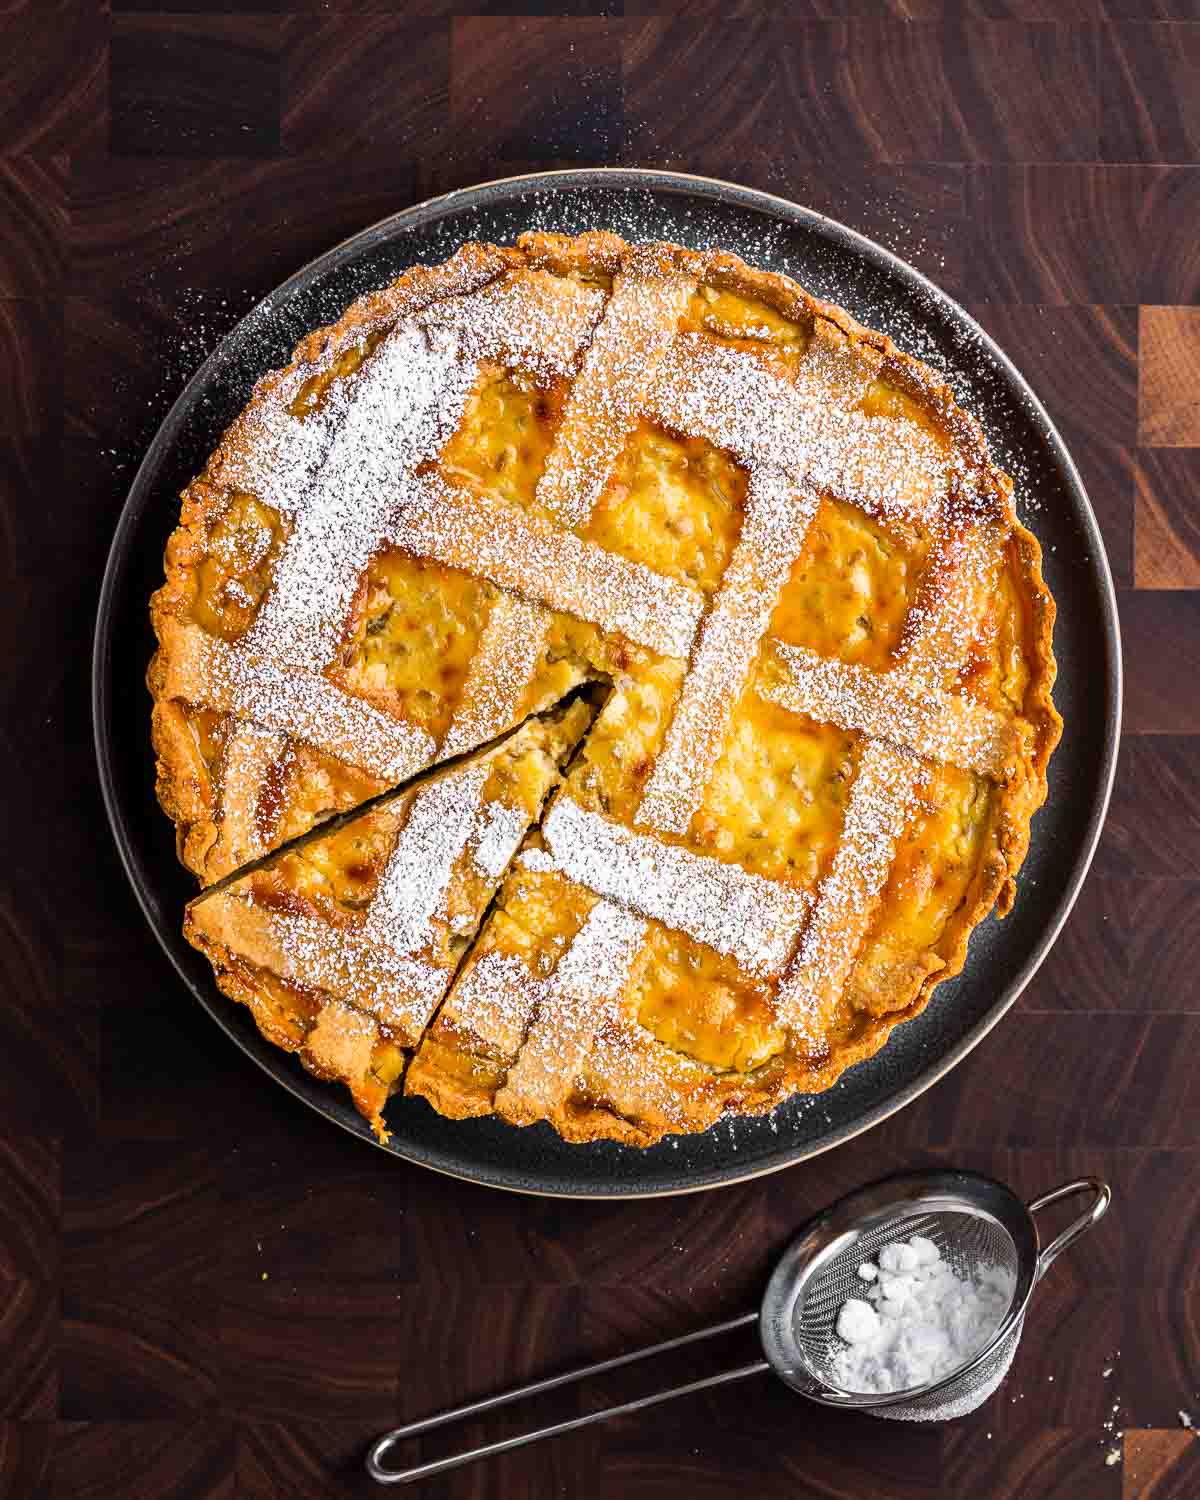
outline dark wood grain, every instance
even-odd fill
[[[943,90],[941,38],[937,28],[884,22],[810,23],[763,16],[739,24],[722,20],[699,22],[688,12],[679,17],[652,17],[627,24],[624,54],[627,151],[644,161],[649,150],[703,163],[701,170],[737,173],[746,162],[924,161],[940,159]],[[742,91],[741,80],[754,80]]]
[[[1200,489],[1200,449],[1140,449],[1135,462],[1134,579],[1139,588],[1195,589],[1200,586],[1200,514],[1194,500]]]
[[[1077,1493],[1098,1500],[1121,1500],[1121,1476],[1118,1468],[1106,1468],[1099,1433],[1070,1428],[1043,1426],[1032,1422],[1018,1434],[980,1434],[976,1427],[949,1429],[944,1440],[948,1493],[958,1496],[1020,1496],[1024,1500],[1054,1500],[1059,1496]],[[1080,1475],[1087,1475],[1087,1489],[1080,1484]]]
[[[108,1500],[118,1483],[122,1493],[138,1496],[138,1500],[235,1500],[235,1440],[231,1422],[206,1418],[187,1420],[60,1422],[54,1435],[50,1464],[50,1500]]]
[[[1015,1146],[1044,1148],[1056,1143],[1088,1148],[1160,1145],[1184,1149],[1195,1144],[1200,1127],[1200,1102],[1189,1098],[1191,1063],[1188,1050],[1200,1043],[1200,1016],[1183,1014],[1056,1014],[1017,1012],[978,1046],[979,1061],[971,1070],[955,1072],[926,1093],[888,1127],[897,1139],[914,1146],[925,1143],[981,1146],[997,1138]],[[989,1064],[1006,1078],[1005,1088],[980,1095],[979,1083]],[[1081,1059],[1086,1059],[1086,1082],[1080,1077]]]
[[[996,1398],[959,1424],[916,1428],[812,1410],[770,1377],[446,1476],[421,1490],[436,1500],[818,1495],[866,1500],[1189,1500],[1200,1489],[1199,1444],[1177,1424],[1200,1390],[1200,1118],[1194,1061],[1200,1042],[1200,265],[1200,0],[479,0],[23,0],[0,12],[0,643],[0,1349],[0,1498],[218,1500],[368,1495],[364,1446],[396,1420],[754,1306],[773,1261],[806,1217],[866,1180],[919,1165],[955,1165],[997,1176],[1026,1198],[1083,1173],[1113,1182],[1115,1209],[1038,1287],[1011,1376]],[[505,174],[585,162],[636,163],[725,176],[802,201],[875,237],[961,298],[1024,370],[1065,435],[1095,503],[1120,592],[1127,689],[1123,759],[1093,874],[1052,955],[1007,1019],[954,1071],[885,1124],[798,1169],[709,1195],[626,1204],[517,1199],[434,1176],[363,1148],[263,1078],[193,1004],[147,935],[107,834],[90,748],[88,660],[99,575],[122,500],[144,448],[187,378],[244,311],[298,266],[348,234],[425,196]],[[415,1460],[751,1358],[752,1329],[714,1345],[413,1445]]]
[[[865,20],[938,21],[944,14],[945,0],[625,0],[624,12],[627,17],[686,12],[691,16],[718,16],[727,20],[751,18],[765,14],[786,16],[792,19],[810,21]]]
[[[55,930],[53,912],[45,896],[27,887],[24,891],[0,893],[0,987],[6,998],[0,1014],[0,1047],[6,1062],[0,1076],[0,1117],[21,1123],[31,1131],[59,1132],[69,1128],[88,1130],[95,1118],[98,1097],[96,1072],[98,1027],[95,1007],[86,999],[73,1011],[67,1010],[63,985],[62,957]]]
[[[180,1281],[168,1295],[153,1295],[132,1287],[120,1292],[75,1294],[64,1289],[59,1354],[61,1373],[60,1415],[67,1420],[129,1422],[146,1417],[185,1418],[203,1409],[209,1416],[224,1403],[224,1367],[214,1333],[212,1308],[193,1290]]]
[[[973,161],[1095,161],[1097,153],[1099,105],[1095,33],[1091,25],[997,22],[962,16],[945,30],[946,120],[943,155]]]
[[[1178,975],[1200,971],[1200,882],[1191,879],[1113,878],[1097,875],[1088,881],[1057,943],[1034,981],[1018,1002],[1024,1010],[1067,1009],[1087,1012],[1136,1009],[1149,1011],[1200,1010],[1200,987],[1179,984]]]
[[[0,1223],[0,1276],[11,1278],[27,1277],[53,1280],[57,1277],[61,1250],[61,1142],[55,1138],[30,1134],[0,1139],[0,1200],[6,1207]]]
[[[0,138],[5,156],[25,154],[44,160],[58,154],[70,154],[107,139],[109,32],[104,7],[89,0],[14,0],[0,14]]]
[[[1200,299],[1200,246],[1190,229],[1200,211],[1200,171],[1191,165],[1142,168],[1146,186],[1140,222],[1143,251],[1138,282],[1138,299],[1141,303],[1164,305],[1194,303]],[[1138,169],[1115,169],[1134,172]]]
[[[60,1314],[57,1286],[52,1282],[38,1277],[0,1277],[0,1345],[6,1356],[0,1367],[0,1416],[13,1419],[50,1420],[59,1414]]]
[[[1200,622],[1200,594],[1190,591],[1172,597],[1148,589],[1122,595],[1119,602],[1125,641],[1125,657],[1128,682],[1125,709],[1125,724],[1130,733],[1191,736],[1200,733],[1200,642],[1195,633]],[[1190,762],[1193,775],[1197,769],[1194,743]]]
[[[56,1426],[49,1421],[18,1421],[0,1420],[0,1495],[11,1496],[39,1495],[46,1493],[50,1475],[50,1449]]]
[[[1130,735],[1123,740],[1111,805],[1096,857],[1096,874],[1138,879],[1200,877],[1200,788],[1196,776],[1196,744],[1190,735]],[[1126,607],[1135,596],[1126,595]]]
[[[965,170],[965,206],[973,237],[967,284],[972,299],[1027,304],[1137,303],[1143,248],[1138,220],[1151,169],[1145,167],[1065,163],[970,165]],[[1180,224],[1174,232],[1186,236]]]
[[[348,12],[322,18],[292,17],[285,32],[283,70],[283,143],[289,154],[343,154],[352,157],[366,148],[374,152],[387,149],[403,161],[413,155],[416,141],[430,154],[446,149],[449,132],[448,104],[450,44],[450,20],[411,21],[403,14]],[[354,97],[355,107],[349,127],[331,135],[328,122],[342,112],[346,98]]]
[[[519,161],[542,153],[569,160],[601,163],[613,160],[621,148],[623,114],[621,76],[622,24],[603,18],[466,17],[455,19],[451,33],[449,116],[456,158],[479,162],[488,158]]]
[[[1186,1275],[1168,1285],[1137,1289],[1126,1301],[1123,1310],[1122,1359],[1129,1357],[1135,1364],[1138,1379],[1124,1382],[1129,1387],[1122,1400],[1128,1425],[1145,1427],[1159,1424],[1170,1396],[1180,1391],[1184,1394],[1175,1409],[1188,1402],[1195,1406],[1194,1394],[1200,1386],[1200,1361],[1197,1357],[1200,1317],[1197,1312],[1200,1285],[1193,1262]],[[1160,1347],[1153,1333],[1154,1326],[1178,1328],[1179,1337]]]
[[[1100,38],[1101,115],[1100,158],[1113,161],[1188,162],[1200,155],[1200,29],[1194,25],[1120,24],[1104,28]]]
[[[63,318],[61,302],[48,299],[0,297],[0,395],[6,414],[6,429],[24,436],[53,429],[59,419],[62,406],[62,366]]]
[[[0,294],[9,297],[57,296],[61,291],[68,223],[67,200],[69,174],[64,156],[44,158],[13,155],[0,159]]]
[[[1125,585],[1133,582],[1133,487],[1131,451],[1138,438],[1138,331],[1136,311],[1130,307],[1081,305],[1067,307],[972,301],[967,307],[1021,369],[1076,455],[1088,493],[1098,518],[1116,583]]]
[[[230,19],[190,15],[117,15],[112,24],[110,76],[111,131],[110,148],[115,155],[135,154],[196,156],[276,154],[280,147],[281,26],[272,19],[245,17]]]

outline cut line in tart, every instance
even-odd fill
[[[444,1114],[548,1122],[565,1140],[616,1139],[640,1145],[829,1086],[961,968],[970,931],[992,910],[1007,912],[1061,722],[1051,702],[1053,609],[1035,539],[1015,518],[1011,481],[991,462],[980,428],[927,368],[785,278],[753,270],[729,255],[590,236],[524,235],[513,249],[468,244],[440,268],[417,268],[303,341],[287,369],[265,378],[185,498],[151,613],[160,645],[149,674],[160,793],[184,862],[212,892],[190,906],[185,929],[267,1036],[346,1084],[379,1134],[388,1093],[420,1095]],[[483,871],[470,843],[493,803],[508,835]],[[315,836],[314,829],[453,757],[453,765]]]
[[[500,745],[434,775],[269,858],[189,905],[184,935],[212,961],[220,989],[249,1007],[263,1036],[300,1057],[313,1073],[345,1083],[360,1111],[382,1135],[382,1109],[448,988],[508,865],[559,779],[559,764],[571,753],[593,715],[590,705],[581,700],[515,730]]]

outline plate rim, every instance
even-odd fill
[[[882,1124],[946,1076],[998,1025],[1036,974],[1070,916],[1095,856],[1113,792],[1119,755],[1124,695],[1124,662],[1116,592],[1105,544],[1087,490],[1066,444],[1041,401],[1013,361],[962,305],[916,268],[877,241],[820,212],[776,194],[718,178],[657,168],[589,166],[533,172],[491,179],[427,198],[361,228],[306,262],[257,301],[225,334],[188,380],[158,426],[133,475],[112,534],[97,601],[92,652],[90,702],[94,748],[104,809],[123,869],[147,925],[185,987],[239,1049],[276,1082],[326,1120],[391,1156],[440,1175],[513,1194],[575,1200],[615,1201],[688,1195],[730,1187],[809,1161]],[[185,971],[160,929],[135,863],[117,791],[108,726],[113,695],[111,640],[119,596],[118,582],[134,525],[141,519],[143,477],[176,438],[195,392],[207,384],[227,345],[260,311],[343,259],[351,247],[421,228],[449,213],[542,189],[602,187],[616,183],[643,190],[688,193],[757,211],[816,231],[919,289],[983,348],[1024,402],[1040,427],[1053,461],[1076,500],[1087,536],[1089,567],[1098,589],[1105,630],[1105,729],[1098,795],[1089,809],[1085,833],[1054,916],[1002,997],[935,1065],[852,1123],[815,1142],[781,1149],[780,1159],[745,1170],[721,1169],[718,1179],[664,1187],[607,1189],[544,1187],[449,1167],[383,1142],[312,1092],[328,1085],[267,1063],[216,1004],[216,990],[207,998]]]

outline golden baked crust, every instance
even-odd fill
[[[593,716],[589,705],[580,701],[522,727],[493,749],[433,775],[279,854],[190,903],[184,922],[185,937],[212,961],[220,989],[249,1008],[262,1034],[277,1046],[295,1052],[315,1075],[344,1083],[381,1140],[388,1138],[381,1112],[468,949],[507,864],[559,779],[558,767],[578,741]]]
[[[442,757],[479,744],[593,678],[610,693],[562,787],[509,875],[428,1029],[395,1032],[386,976],[361,1001],[396,1060],[367,1072],[327,1061],[277,1019],[280,973],[297,983],[297,954],[259,952],[258,979],[247,976],[251,940],[236,924],[201,935],[195,912],[233,910],[227,890],[192,910],[189,935],[215,958],[225,990],[252,1005],[265,1031],[348,1082],[378,1129],[383,1097],[400,1085],[452,1116],[492,1112],[519,1125],[545,1119],[567,1140],[611,1138],[642,1144],[826,1087],[924,1007],[935,985],[961,969],[971,929],[992,910],[1007,913],[1061,723],[1051,701],[1053,612],[1035,538],[1016,521],[1010,480],[991,462],[980,428],[929,369],[786,278],[753,270],[731,256],[594,235],[523,235],[515,251],[469,245],[442,268],[418,268],[303,342],[287,370],[266,378],[185,500],[152,614],[161,646],[150,671],[161,802],[177,824],[181,858],[207,883]],[[347,580],[313,604],[314,558]],[[294,895],[288,856],[268,869]]]

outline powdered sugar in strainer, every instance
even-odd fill
[[[381,1483],[409,1483],[544,1438],[771,1369],[793,1389],[819,1403],[901,1420],[946,1420],[967,1414],[995,1391],[1012,1362],[1033,1288],[1055,1258],[1103,1217],[1112,1196],[1108,1185],[1093,1176],[1072,1181],[1025,1204],[999,1182],[971,1172],[934,1170],[885,1179],[845,1197],[810,1222],[786,1250],[771,1277],[759,1311],[558,1376],[552,1377],[394,1429],[373,1443],[366,1462],[370,1475]],[[841,1306],[862,1287],[857,1268],[887,1243],[919,1234],[929,1238],[959,1274],[969,1276],[982,1267],[997,1267],[1013,1285],[1008,1309],[995,1331],[969,1360],[926,1385],[886,1393],[842,1391],[833,1381],[833,1356],[839,1346],[835,1326]],[[383,1459],[395,1443],[530,1396],[734,1329],[757,1319],[765,1358],[693,1382],[405,1470],[383,1468]],[[1092,1198],[1088,1209],[1042,1251],[1033,1214],[1059,1200],[1085,1192]]]

